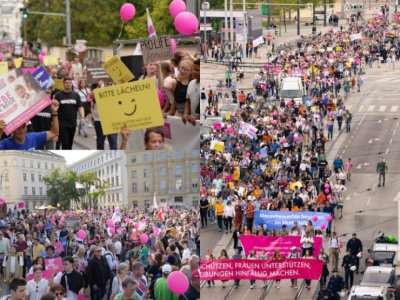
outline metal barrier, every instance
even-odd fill
[[[272,280],[268,282],[267,287],[264,288],[263,292],[260,297],[259,300],[264,300],[267,295],[272,288],[273,286],[274,281]]]
[[[294,300],[299,300],[303,291],[305,287],[305,281],[304,279],[298,291],[295,296]]]

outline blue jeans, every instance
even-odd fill
[[[213,223],[215,222],[215,212],[214,208],[210,208],[208,211],[210,222]]]
[[[97,150],[104,150],[105,137],[106,138],[107,137],[109,144],[110,151],[111,150],[118,150],[117,140],[118,138],[118,134],[104,135],[102,129],[100,121],[94,121],[94,123],[96,134],[96,138]]]

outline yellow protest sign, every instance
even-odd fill
[[[59,90],[64,90],[64,88],[63,79],[55,79],[55,82],[54,87]]]
[[[224,150],[224,142],[219,142],[215,144],[214,148],[216,151],[223,152]]]
[[[2,75],[8,73],[8,63],[6,62],[0,62],[0,75]]]
[[[104,63],[105,62],[106,62],[110,60],[110,59],[114,57],[111,55],[105,55]]]
[[[57,57],[49,55],[48,56],[44,56],[43,58],[43,62],[45,66],[56,66],[58,65],[58,61]]]
[[[14,63],[16,68],[20,68],[22,64],[23,59],[22,57],[20,58],[16,58],[14,59]]]
[[[230,120],[231,115],[229,114],[231,113],[226,113],[225,118],[226,120]]]
[[[128,68],[120,59],[119,57],[115,56],[113,57],[103,64],[103,68],[105,69],[107,74],[110,76],[114,83],[118,84],[125,83],[135,78],[131,71]]]
[[[135,130],[145,128],[155,127],[164,125],[164,120],[158,98],[156,86],[153,78],[139,81],[112,86],[95,90],[94,92],[104,135],[119,133],[122,127],[126,124],[130,130]]]

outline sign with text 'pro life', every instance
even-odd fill
[[[169,37],[158,37],[160,38],[155,38],[144,40],[140,42],[141,48],[143,55],[144,64],[153,63],[159,60],[163,61],[164,60],[168,60],[172,58],[173,54],[170,39]]]
[[[155,82],[151,79],[147,79],[94,90],[97,108],[98,109],[104,135],[119,133],[122,127],[126,124],[130,130],[134,130],[160,126],[164,126],[164,120],[158,98]]]

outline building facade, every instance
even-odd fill
[[[114,150],[110,151],[97,151],[91,155],[67,167],[69,169],[74,171],[78,174],[92,172],[102,181],[109,180],[110,186],[104,196],[100,196],[98,200],[98,206],[102,208],[114,207],[127,208],[128,206],[128,192],[126,170],[126,156],[124,151],[119,151]]]
[[[155,151],[133,152],[126,152],[127,160],[127,178],[129,191],[128,194],[128,200],[130,207],[148,208],[152,206],[155,192],[158,205],[166,205],[174,207],[188,207],[197,206],[199,202],[199,191],[200,155],[198,150],[194,150]]]
[[[21,38],[21,30],[20,30],[22,22],[22,17],[20,12],[20,8],[24,5],[22,0],[0,0],[0,31],[1,37],[0,39],[4,37],[12,40],[16,41]]]
[[[47,192],[43,177],[48,175],[55,168],[65,169],[65,158],[48,151],[0,151],[0,197],[4,198],[7,202],[7,207],[12,208],[19,203],[24,202],[27,209],[32,210],[37,207],[50,205],[50,200],[47,196]]]

